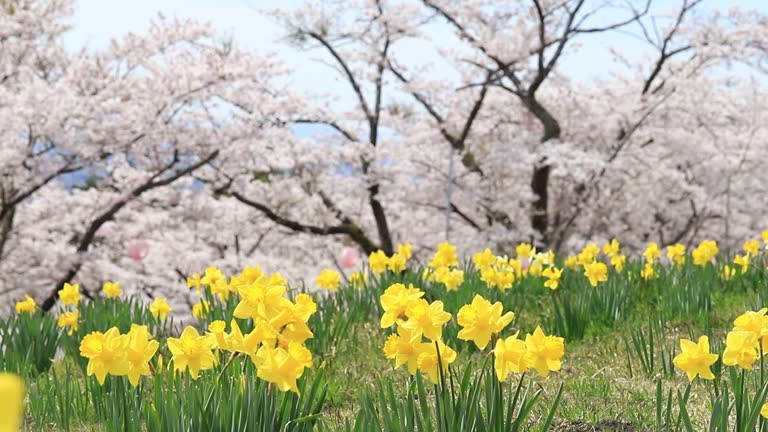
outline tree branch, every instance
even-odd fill
[[[357,225],[350,223],[342,223],[341,225],[329,226],[319,226],[306,224],[286,218],[280,215],[267,206],[263,204],[250,199],[237,192],[233,191],[231,195],[240,202],[257,210],[273,222],[296,232],[308,233],[318,235],[345,235],[349,237],[359,245],[367,254],[375,251],[380,248],[373,244]]]
[[[87,251],[94,240],[97,232],[104,224],[113,219],[120,210],[147,191],[159,187],[167,185],[211,162],[219,155],[218,149],[200,161],[181,170],[166,178],[160,180],[156,180],[172,169],[179,162],[178,153],[174,154],[172,161],[150,177],[142,184],[134,189],[125,197],[112,204],[109,208],[92,221],[80,240],[76,251],[77,255]],[[78,260],[56,284],[53,290],[44,301],[41,306],[42,311],[49,311],[55,304],[58,299],[58,292],[63,288],[64,284],[70,282],[80,270],[82,262]]]

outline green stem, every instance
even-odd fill
[[[763,350],[762,341],[758,341],[760,353],[760,386],[763,386],[765,382],[764,379],[764,357],[763,359],[764,354]]]
[[[230,366],[240,353],[238,352],[233,352],[227,362],[219,373],[216,378],[216,384],[218,384],[227,368]],[[211,390],[206,399],[204,403],[202,410],[204,414],[207,410],[211,400],[214,392],[215,392],[216,386],[214,386]]]

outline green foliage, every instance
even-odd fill
[[[454,371],[450,374],[440,374],[438,383],[430,393],[422,375],[417,374],[409,380],[405,395],[399,395],[390,380],[377,379],[374,393],[361,394],[361,407],[352,423],[346,423],[346,431],[362,431],[377,430],[389,432],[417,431],[422,432],[474,431],[478,432],[531,430],[531,416],[535,407],[542,402],[542,389],[533,389],[533,383],[525,384],[525,374],[520,375],[516,383],[512,379],[502,383],[497,380],[490,362],[486,360],[478,370],[474,365],[468,365],[460,376]],[[562,384],[545,412],[547,416],[534,428],[543,431],[549,430],[562,394]]]
[[[651,377],[660,372],[664,375],[668,376],[674,373],[673,359],[676,354],[676,341],[668,339],[664,322],[660,319],[649,318],[647,326],[634,329],[629,331],[629,336],[623,336],[626,352],[628,369],[631,377],[633,373],[633,358],[636,365],[638,364],[645,375]]]
[[[5,321],[0,320],[0,371],[11,371],[21,375],[35,375],[47,372],[51,366],[61,337],[61,332],[57,326],[56,318],[48,314],[44,314],[38,310],[33,314],[24,313],[11,316]]]

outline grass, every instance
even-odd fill
[[[623,272],[610,271],[607,282],[593,288],[578,270],[566,269],[557,292],[543,287],[543,277],[527,276],[506,291],[488,288],[471,265],[465,266],[465,282],[457,291],[447,292],[440,282],[421,280],[422,267],[398,274],[371,275],[368,285],[361,290],[346,286],[335,293],[312,293],[319,310],[308,322],[316,337],[306,342],[315,359],[301,381],[302,396],[281,393],[257,378],[254,366],[244,358],[225,370],[221,364],[195,382],[171,373],[155,373],[154,378],[145,378],[138,389],[129,388],[124,378],[110,377],[104,388],[85,375],[85,362],[77,354],[78,343],[86,333],[116,323],[126,332],[132,322],[149,323],[160,341],[163,358],[170,359],[163,338],[173,333],[172,325],[153,318],[132,299],[95,301],[80,310],[87,321],[71,337],[48,325],[38,338],[43,341],[59,341],[67,355],[47,369],[45,358],[51,347],[38,347],[28,352],[11,338],[15,317],[0,323],[3,334],[1,365],[26,377],[28,389],[24,430],[114,430],[120,427],[138,430],[166,429],[235,430],[240,426],[271,421],[288,430],[358,431],[374,419],[387,423],[387,412],[395,403],[412,416],[426,415],[424,422],[435,421],[434,430],[446,430],[441,416],[455,415],[457,401],[478,401],[478,413],[492,425],[487,430],[500,430],[491,414],[495,391],[505,404],[514,398],[517,376],[501,386],[494,384],[489,354],[457,338],[456,312],[476,294],[504,303],[504,311],[515,311],[516,318],[502,338],[520,329],[522,335],[540,325],[548,332],[566,337],[566,353],[561,370],[545,378],[527,372],[521,394],[538,397],[522,424],[524,430],[536,430],[547,421],[551,406],[556,405],[550,431],[615,430],[685,430],[689,417],[694,430],[703,430],[712,420],[713,401],[722,399],[722,389],[745,386],[746,396],[759,395],[764,375],[729,387],[727,368],[717,363],[719,393],[698,378],[688,391],[688,378],[672,365],[672,358],[680,352],[679,339],[709,335],[714,352],[722,352],[725,336],[737,315],[766,306],[766,295],[758,289],[766,283],[765,264],[756,259],[754,268],[725,282],[719,278],[719,265],[659,268],[656,278],[646,281],[639,278],[641,262],[629,262]],[[415,283],[424,289],[426,300],[440,300],[454,317],[443,329],[443,340],[459,354],[439,387],[410,376],[403,367],[394,371],[392,361],[386,359],[381,346],[394,329],[381,329],[379,296],[389,284]],[[230,318],[238,300],[233,297],[222,304],[207,292],[204,296],[215,306],[197,325],[204,329],[213,318]],[[162,423],[165,415],[187,416],[187,423]],[[446,417],[445,424],[455,421],[477,422],[474,414],[470,417]],[[43,357],[30,362],[34,369],[25,369],[22,355]],[[740,419],[733,412],[725,414],[727,428]],[[215,420],[196,421],[195,416],[212,416]],[[34,339],[26,323],[24,338]],[[384,425],[381,429],[398,430],[396,425]],[[200,403],[214,395],[212,404]],[[759,431],[768,428],[760,422]]]

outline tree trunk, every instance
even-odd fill
[[[541,243],[544,247],[549,245],[548,187],[550,170],[550,166],[544,158],[534,167],[531,182],[531,188],[536,198],[532,205],[531,214],[531,226],[539,234]],[[558,122],[551,113],[532,96],[523,99],[523,102],[526,107],[539,121],[542,125],[543,133],[539,143],[543,144],[554,139],[558,139],[561,133],[561,129]]]

